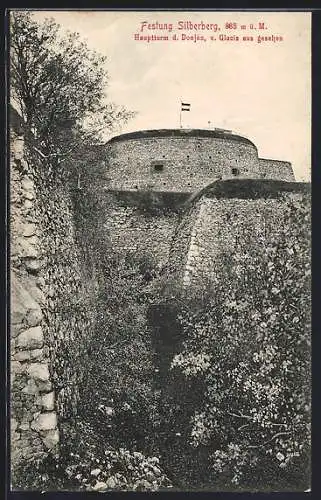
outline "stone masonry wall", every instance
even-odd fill
[[[146,256],[155,262],[158,267],[164,266],[167,262],[171,243],[178,218],[177,213],[171,211],[163,213],[151,213],[142,211],[139,207],[115,205],[109,208],[104,219],[105,239],[109,241],[114,250],[121,252],[131,253],[137,256]]]
[[[12,130],[11,145],[10,185],[11,275],[11,462],[13,474],[17,468],[28,466],[32,460],[44,458],[48,453],[60,454],[66,423],[71,423],[77,412],[79,389],[86,373],[89,346],[96,319],[96,296],[99,286],[98,272],[88,266],[80,246],[87,243],[76,238],[74,223],[74,209],[65,173],[49,163],[38,152],[34,138]]]
[[[44,286],[44,291],[46,295],[46,306],[44,312],[44,332],[49,341],[53,381],[56,392],[56,402],[61,432],[65,423],[77,416],[78,404],[80,387],[86,374],[89,347],[95,326],[96,316],[96,299],[99,288],[99,263],[92,262],[88,268],[89,261],[83,258],[84,254],[81,250],[81,244],[87,245],[84,240],[80,241],[76,239],[74,223],[74,207],[70,196],[63,180],[56,179],[49,187],[50,193],[44,187],[40,190],[43,194],[41,219],[42,219],[43,243],[47,264],[43,272]],[[85,240],[87,235],[82,235]]]
[[[232,168],[237,168],[241,176],[252,175],[257,178],[258,157],[256,147],[251,144],[218,138],[190,137],[148,137],[148,138],[124,140],[109,143],[106,152],[106,161],[108,165],[107,175],[110,179],[110,189],[149,189],[159,191],[173,191],[192,192],[201,188],[212,182],[220,176],[232,176]],[[154,164],[163,164],[163,171],[155,170]]]
[[[182,283],[187,263],[189,249],[191,244],[191,240],[193,236],[193,228],[199,219],[201,204],[193,204],[181,214],[173,236],[169,252],[169,257],[166,268],[167,274],[169,279],[167,285],[170,289],[172,285],[170,281],[170,277],[174,277],[175,283]]]
[[[278,160],[268,159],[259,158],[258,169],[261,177],[264,178],[277,179],[287,181],[294,181],[295,178],[292,167],[290,162],[282,161]]]
[[[39,240],[40,235],[39,216],[35,203],[36,191],[34,180],[29,170],[25,157],[25,144],[23,136],[16,130],[11,130],[11,170],[10,195],[11,269],[10,277],[11,293],[11,455],[12,467],[23,461],[43,458],[49,450],[56,453],[59,437],[53,380],[50,371],[50,347],[44,331],[44,312],[46,300],[43,289],[44,283],[40,272],[46,264]]]
[[[242,254],[241,248],[245,246],[250,249],[253,242],[261,244],[263,254],[266,239],[271,235],[277,236],[282,227],[282,222],[284,215],[284,207],[287,197],[300,200],[306,191],[307,186],[297,184],[297,187],[284,193],[263,194],[254,198],[250,196],[235,195],[234,197],[215,196],[204,193],[189,208],[176,232],[172,247],[169,267],[170,273],[183,286],[205,287],[211,282],[215,281],[216,271],[223,254]],[[188,245],[181,245],[184,240]]]
[[[223,252],[237,252],[237,247],[246,244],[250,247],[252,241],[262,241],[262,252],[264,252],[264,240],[266,219],[272,219],[282,222],[283,203],[276,199],[267,200],[261,199],[255,200],[233,199],[222,200],[203,198],[198,203],[198,217],[192,231],[183,280],[184,285],[207,283],[215,280],[216,263]],[[280,226],[277,224],[273,227],[276,233]],[[231,218],[233,218],[233,232],[231,228]]]

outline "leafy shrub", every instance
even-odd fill
[[[118,254],[112,251],[107,255],[103,256],[101,266],[104,279],[104,284],[97,302],[98,314],[98,323],[90,344],[90,364],[88,368],[86,384],[82,390],[82,415],[96,426],[108,440],[110,444],[141,451],[151,452],[154,448],[154,427],[157,421],[158,403],[159,393],[155,392],[154,381],[155,370],[154,361],[154,352],[151,342],[151,336],[146,317],[146,312],[149,301],[148,283],[156,265],[147,258]]]
[[[118,448],[112,447],[108,441],[103,439],[100,433],[94,430],[92,426],[79,421],[77,426],[70,432],[72,450],[65,454],[65,470],[69,481],[75,485],[74,489],[92,491],[119,490],[128,491],[155,491],[161,488],[166,489],[171,487],[171,483],[162,470],[158,458],[154,456],[148,456],[136,451],[130,451],[122,447]]]
[[[164,418],[179,437],[179,445],[164,443],[163,452],[176,474],[181,473],[190,486],[214,487],[218,489],[302,490],[309,487],[310,443],[310,247],[309,230],[310,226],[309,197],[283,195],[282,221],[267,217],[263,240],[249,243],[245,235],[251,234],[251,221],[243,217],[243,236],[235,250],[224,251],[215,259],[216,279],[201,299],[182,295],[177,303],[177,317],[180,323],[184,342],[172,359],[170,382],[164,390]]]
[[[75,426],[67,430],[68,439],[63,442],[60,459],[49,456],[42,461],[32,461],[15,469],[11,481],[14,490],[57,491],[154,491],[161,489],[168,489],[172,487],[169,480],[162,470],[159,459],[154,456],[146,456],[139,452],[131,452],[124,448],[114,448],[102,438],[99,432],[95,432],[91,426],[79,420]]]
[[[11,476],[11,489],[21,491],[32,490],[37,491],[68,490],[73,489],[74,485],[69,479],[59,461],[50,455],[43,460],[30,460],[15,467]]]

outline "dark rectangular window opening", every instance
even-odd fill
[[[162,164],[156,164],[154,165],[154,169],[156,172],[160,172],[163,171],[164,167],[164,165]]]
[[[240,174],[238,173],[240,173],[238,168],[232,168],[231,171],[232,171],[232,175],[236,176]]]

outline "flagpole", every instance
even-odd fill
[[[181,99],[180,102],[180,128],[182,128],[182,112],[185,111],[190,111],[190,108],[191,104],[189,103],[183,103]]]
[[[180,100],[180,128],[182,128],[182,100]]]

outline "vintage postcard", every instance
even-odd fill
[[[8,11],[8,44],[10,163],[10,423],[11,489],[17,491],[213,491],[250,492],[307,491],[311,490],[311,317],[310,207],[311,133],[311,12],[220,11],[26,10]]]

